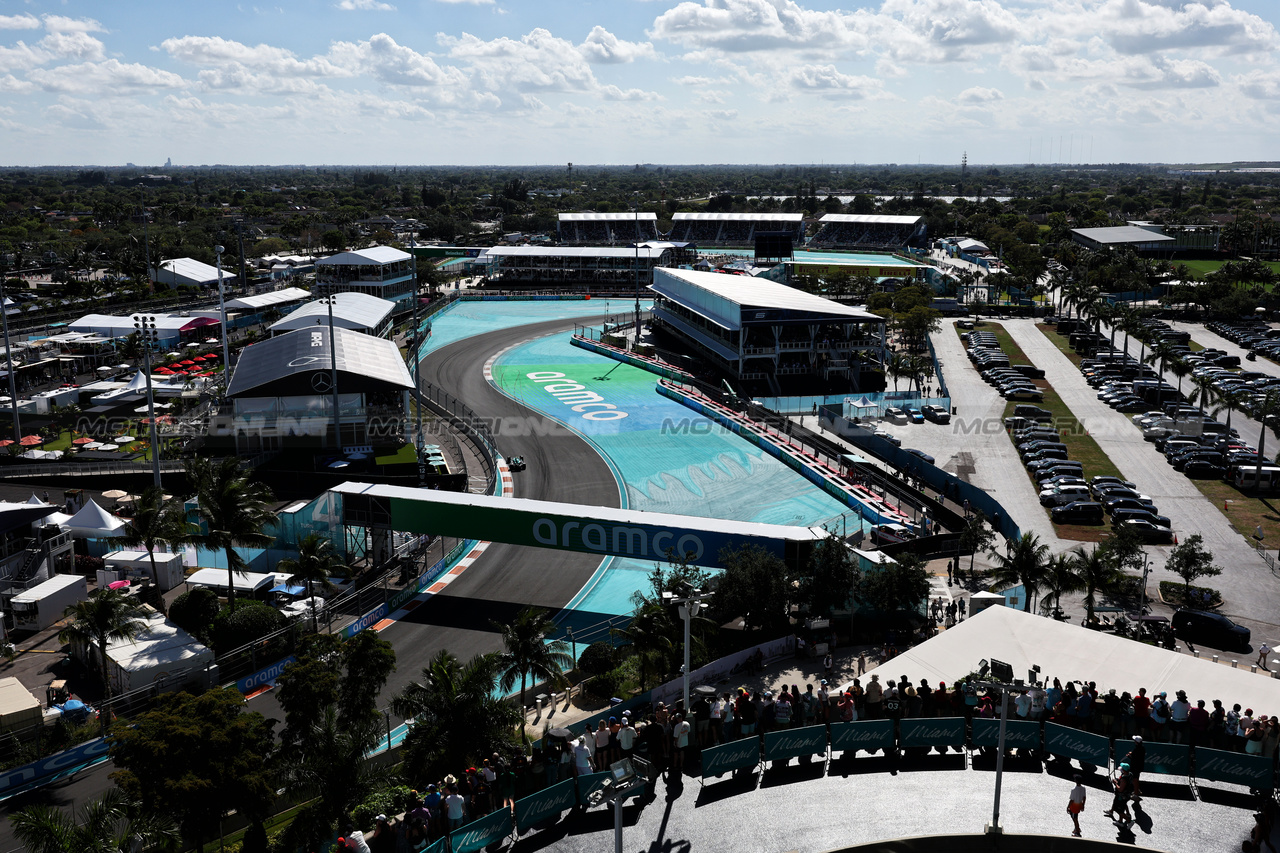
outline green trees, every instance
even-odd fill
[[[318,585],[328,595],[335,589],[329,577],[347,578],[350,574],[350,568],[343,564],[333,548],[331,540],[317,532],[310,532],[298,544],[298,557],[279,560],[277,571],[290,572],[289,583],[305,585],[310,599],[312,619],[316,618],[315,599],[315,589]]]
[[[1054,612],[1061,612],[1060,599],[1062,594],[1077,591],[1082,588],[1082,583],[1071,558],[1068,554],[1055,554],[1048,558],[1045,567],[1043,585],[1047,593],[1045,599],[1046,605],[1050,594],[1054,597]]]
[[[72,621],[58,633],[58,642],[94,648],[98,659],[99,675],[103,685],[106,708],[101,716],[105,728],[110,716],[109,707],[112,694],[112,688],[108,670],[107,646],[110,642],[125,640],[134,641],[145,629],[145,623],[138,618],[141,612],[137,604],[120,590],[101,590],[87,600],[75,603],[66,609],[65,614]]]
[[[158,586],[158,575],[154,555],[157,546],[164,545],[175,547],[185,542],[196,530],[187,520],[182,502],[166,502],[161,490],[153,486],[143,490],[135,506],[135,514],[129,521],[124,543],[133,546],[140,546],[147,550],[151,568],[152,583]]]
[[[276,793],[269,762],[274,745],[273,722],[246,708],[243,695],[235,688],[213,689],[197,697],[184,692],[159,695],[152,710],[112,728],[110,754],[116,769],[110,776],[125,793],[139,802],[149,813],[172,815],[184,837],[198,846],[218,833],[220,818],[234,809],[260,828]]]
[[[198,457],[187,463],[187,475],[194,488],[204,529],[191,535],[190,540],[210,550],[224,551],[228,567],[228,600],[231,611],[235,610],[234,578],[237,573],[245,573],[247,566],[235,547],[267,547],[274,539],[263,530],[277,518],[268,508],[273,496],[269,488],[244,476],[237,457],[217,459]]]
[[[529,675],[558,687],[568,683],[563,670],[575,665],[564,640],[548,641],[548,637],[557,629],[545,608],[525,607],[510,624],[492,623],[501,633],[504,650],[501,661],[504,668],[500,676],[499,687],[505,693],[513,688],[518,678],[520,686],[521,708],[526,707],[526,682]],[[521,733],[523,738],[525,727],[525,717],[521,713]]]
[[[995,532],[987,525],[984,513],[980,510],[976,510],[968,518],[959,538],[959,547],[970,552],[970,559],[969,574],[972,579],[974,571],[974,559],[977,552],[990,550],[996,538]]]
[[[1109,552],[1105,546],[1096,546],[1088,550],[1081,547],[1074,550],[1072,564],[1085,593],[1086,622],[1091,623],[1095,621],[1094,609],[1098,592],[1113,588],[1122,577],[1123,573],[1114,554]]]
[[[830,617],[834,609],[846,603],[850,598],[860,577],[857,565],[850,550],[839,537],[832,533],[813,549],[806,573],[799,578],[798,601],[812,617]]]
[[[1040,542],[1039,537],[1032,533],[1023,533],[1018,540],[1006,540],[1005,552],[993,554],[996,561],[993,574],[996,583],[1014,585],[1021,584],[1025,590],[1024,611],[1031,612],[1031,602],[1036,598],[1037,590],[1045,583],[1046,567],[1050,550],[1048,545]]]
[[[438,778],[494,751],[496,746],[515,749],[514,732],[521,715],[515,704],[494,697],[502,666],[501,656],[497,653],[477,655],[464,664],[446,650],[441,650],[422,671],[420,679],[407,685],[393,699],[391,709],[400,716],[413,719],[405,744],[405,760],[412,773],[419,778]]]
[[[656,602],[645,601],[636,608],[626,628],[611,628],[611,635],[625,643],[624,652],[635,658],[642,692],[650,686],[650,676],[656,671],[659,675],[665,671],[669,658],[676,646],[673,638],[678,630],[671,616],[670,609]]]
[[[1213,564],[1213,555],[1203,547],[1203,537],[1199,534],[1192,534],[1172,549],[1166,562],[1166,569],[1181,578],[1184,582],[1183,601],[1184,605],[1189,605],[1191,601],[1191,583],[1202,577],[1214,577],[1222,574],[1222,569]]]
[[[721,625],[731,619],[740,618],[746,631],[780,632],[788,627],[789,607],[792,602],[791,572],[780,558],[758,546],[747,546],[739,550],[722,552],[721,560],[726,569],[719,579],[712,607]]]
[[[859,600],[887,618],[902,611],[918,611],[927,599],[930,591],[930,580],[925,564],[918,556],[905,552],[897,555],[892,562],[883,563],[862,575],[858,593]]]
[[[48,805],[32,805],[14,813],[10,818],[15,836],[29,853],[132,853],[136,841],[145,848],[177,842],[178,835],[172,822],[145,813],[119,789],[112,788],[101,797],[84,803],[75,816]]]

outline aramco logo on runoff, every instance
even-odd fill
[[[602,396],[586,389],[584,385],[571,381],[554,381],[567,379],[564,373],[552,371],[539,371],[526,374],[529,379],[541,384],[545,391],[581,415],[585,419],[593,421],[607,421],[620,420],[628,417],[628,413],[618,410],[616,406],[605,402]]]
[[[533,539],[543,546],[566,548],[584,547],[592,551],[635,557],[664,557],[670,550],[695,562],[705,553],[705,547],[700,537],[692,533],[679,534],[669,530],[650,531],[640,527],[573,521],[565,521],[558,527],[556,521],[543,517],[533,522]]]

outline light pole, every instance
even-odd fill
[[[691,659],[690,639],[692,618],[696,616],[702,608],[704,599],[710,597],[710,593],[703,593],[698,589],[690,589],[684,597],[678,598],[672,593],[663,593],[663,600],[665,604],[675,604],[679,606],[679,613],[684,622],[683,681],[683,706],[685,714],[689,712],[689,680]]]
[[[340,427],[338,380],[333,310],[337,295],[332,293],[328,296],[321,298],[320,302],[327,306],[328,313],[329,348],[331,363],[331,372],[333,419],[335,446],[341,452],[342,446]]]
[[[3,336],[6,353],[6,360],[8,387],[12,412],[13,434],[14,443],[21,441],[21,433],[18,400],[7,316],[7,300],[4,289],[4,274],[0,272],[0,317],[3,323]]]
[[[217,260],[218,280],[219,304],[221,323],[224,372],[224,386],[229,386],[231,371],[231,364],[229,356],[229,347],[222,264],[221,259],[225,248],[220,245],[215,245],[215,252]]]
[[[415,252],[412,257],[413,305],[413,332],[411,336],[412,356],[412,368],[415,390],[415,396],[422,393],[421,381],[420,350],[419,337],[421,333],[419,315],[419,284],[416,263],[417,257]],[[418,399],[416,407],[416,441],[415,445],[418,459],[422,459],[424,444],[422,403]]]
[[[1146,604],[1146,588],[1148,579],[1149,567],[1149,555],[1144,551],[1143,555],[1144,559],[1143,568],[1140,607],[1138,614],[1140,626],[1142,617],[1145,616]]]
[[[641,326],[640,315],[640,270],[639,253],[640,233],[638,216],[639,210],[639,199],[634,209],[635,245],[635,333],[633,351],[637,350],[640,342],[640,330]],[[687,706],[687,694],[686,696],[686,708]]]
[[[158,333],[156,329],[156,317],[147,315],[134,315],[132,319],[144,351],[144,368],[146,379],[147,399],[152,462],[153,483],[158,493],[162,494],[160,462],[161,450],[158,438],[158,428],[156,420],[152,379],[151,350],[154,343],[158,341]]]

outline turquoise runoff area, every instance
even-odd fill
[[[786,525],[813,526],[834,523],[839,529],[841,516],[852,511],[773,457],[689,409],[655,393],[655,375],[570,345],[571,334],[564,333],[533,340],[504,353],[493,365],[494,382],[504,393],[576,430],[592,443],[608,462],[620,484],[625,506],[648,511]],[[589,640],[609,618],[629,614],[633,609],[632,594],[648,589],[648,575],[654,567],[653,560],[609,559],[601,567],[567,607],[578,641]],[[557,373],[599,395],[627,417],[603,421],[587,419],[550,394],[531,374]],[[851,534],[862,522],[853,513],[847,522]]]
[[[613,299],[594,297],[588,300],[546,301],[456,301],[430,320],[432,334],[420,350],[423,355],[461,340],[482,334],[545,321],[612,314],[618,315],[620,319],[630,319],[634,311],[634,299],[617,298]],[[641,308],[644,312],[652,305],[650,300],[641,300]]]

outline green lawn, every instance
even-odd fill
[[[1226,262],[1215,260],[1190,260],[1178,262],[1185,264],[1197,278],[1202,278],[1207,274],[1217,270]],[[1280,274],[1280,262],[1266,262],[1274,273]]]
[[[375,463],[378,465],[388,465],[395,464],[412,463],[416,462],[417,458],[415,447],[411,444],[407,443],[392,452],[383,452],[375,456]]]

